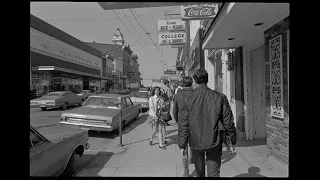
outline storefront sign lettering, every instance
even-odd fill
[[[184,44],[186,41],[186,33],[169,33],[165,34],[159,34],[159,44],[162,45],[167,45]]]
[[[30,47],[33,49],[54,55],[62,57],[61,60],[80,64],[91,68],[100,69],[102,68],[102,63],[100,58],[89,53],[83,51],[50,36],[46,34],[32,28],[30,28]]]
[[[182,19],[207,19],[214,18],[216,15],[218,11],[218,3],[213,3],[215,4],[205,4],[189,5],[185,5],[181,6],[181,15]]]
[[[159,20],[158,23],[158,31],[184,31],[185,29],[185,22],[179,19],[175,20]]]

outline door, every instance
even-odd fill
[[[128,97],[126,97],[125,100],[127,105],[128,117],[129,121],[133,120],[135,118],[137,110],[136,112],[135,107],[134,105],[133,107],[133,104],[130,98]]]
[[[30,176],[54,176],[61,172],[60,154],[61,150],[59,145],[56,145],[51,142],[48,141],[34,130],[30,127],[30,140],[29,144],[30,150]]]
[[[68,103],[70,104],[74,104],[78,103],[78,97],[72,92],[68,92],[66,95],[67,100],[68,98]]]
[[[264,79],[264,46],[260,46],[260,47],[251,51],[251,67],[252,74],[251,78],[252,90],[252,111],[253,133],[253,138],[256,139],[261,138],[265,138],[266,136],[266,131],[265,110],[265,106],[264,99],[265,101]]]
[[[125,98],[122,98],[122,120],[126,121],[124,122],[126,123],[130,120],[129,117],[128,110]]]

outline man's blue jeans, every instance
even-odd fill
[[[221,158],[222,154],[222,144],[219,145],[210,149],[202,150],[198,150],[192,149],[193,158],[195,166],[195,169],[197,173],[198,177],[205,177],[205,164],[207,164],[207,177],[220,177]],[[207,163],[205,162],[206,160],[207,162]],[[206,155],[206,159],[205,157]]]

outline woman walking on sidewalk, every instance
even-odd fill
[[[149,145],[152,145],[153,139],[154,136],[158,129],[159,147],[159,148],[163,149],[167,149],[163,146],[163,138],[162,131],[164,124],[164,123],[161,118],[161,111],[164,106],[164,101],[162,97],[160,95],[160,87],[155,87],[153,90],[152,95],[149,99],[149,123],[151,127],[152,131],[149,143]]]

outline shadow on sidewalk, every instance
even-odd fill
[[[239,174],[239,175],[233,177],[267,177],[259,174],[260,170],[260,168],[253,166],[251,167],[248,169],[248,173]]]
[[[81,158],[82,159],[88,159],[87,162],[85,162],[81,163],[81,165],[77,167],[77,171],[74,176],[79,177],[102,177],[102,175],[99,175],[99,174],[110,159],[114,154],[113,152],[100,151],[97,155],[84,154]]]
[[[235,151],[233,154],[230,154],[227,149],[226,151],[222,151],[222,153],[221,160],[222,160],[221,164],[223,164],[233,159],[237,154]]]
[[[262,139],[250,140],[237,140],[237,142],[235,146],[236,147],[246,147],[257,146],[266,145],[267,143],[267,142],[266,138],[260,138]]]
[[[170,142],[169,140],[168,143],[167,142],[166,147],[171,146],[169,145],[177,144],[177,140],[178,136],[176,133],[175,135],[173,135],[166,137],[167,141],[169,138]]]
[[[145,123],[145,120],[146,122],[148,118],[148,114],[144,114],[140,116],[138,120],[133,121],[132,120],[129,124],[125,125],[125,128],[122,133],[125,134],[129,133],[131,131],[137,127],[138,126],[144,123]]]

